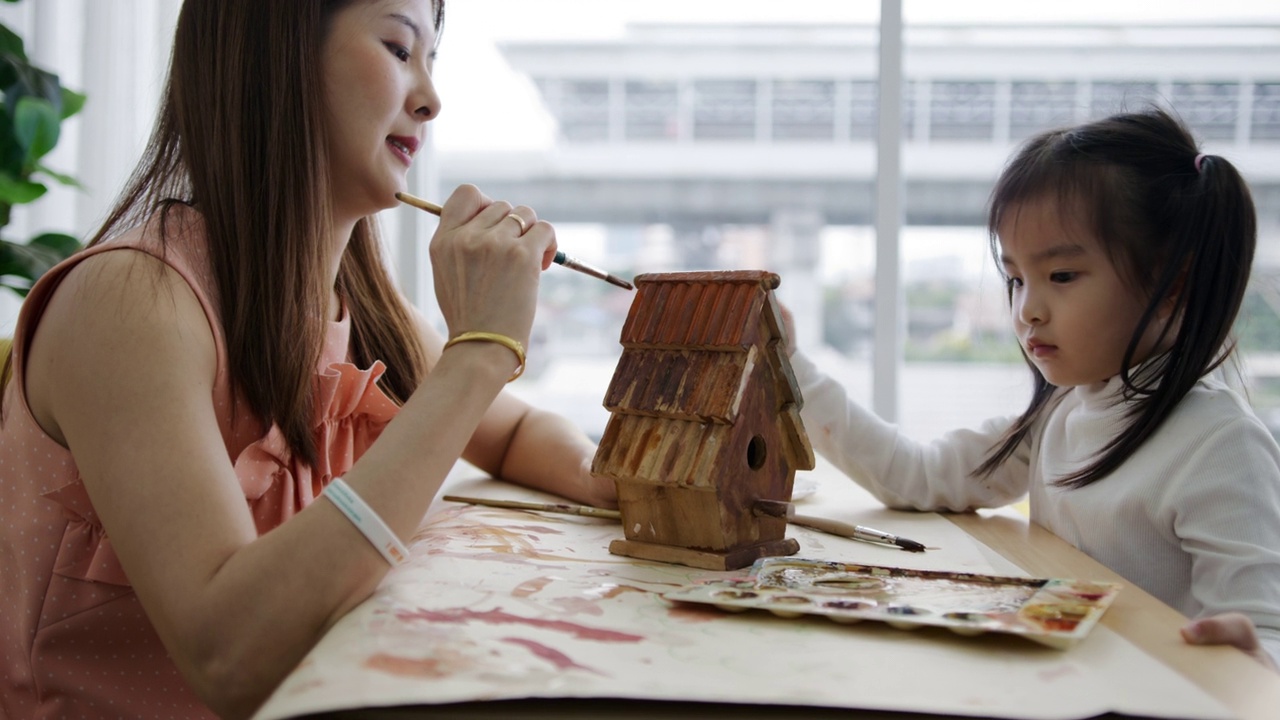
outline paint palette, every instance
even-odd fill
[[[757,560],[745,577],[689,586],[663,594],[667,600],[708,604],[727,611],[766,610],[784,618],[819,614],[837,622],[879,621],[904,630],[927,626],[943,627],[965,636],[990,632],[1013,634],[1059,649],[1067,649],[1086,636],[1112,602],[1121,587],[1115,583],[1062,579],[1036,579],[862,565],[774,556]]]

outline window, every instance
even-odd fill
[[[1121,112],[1135,110],[1155,103],[1158,99],[1156,82],[1133,82],[1095,81],[1092,85],[1092,97],[1090,107],[1090,118],[1099,118]]]
[[[625,140],[675,140],[678,136],[679,93],[677,83],[670,81],[650,81],[628,80],[625,85]]]
[[[1170,100],[1187,124],[1204,140],[1234,140],[1236,133],[1237,119],[1239,115],[1239,85],[1235,83],[1198,83],[1174,82]]]
[[[1275,141],[1280,140],[1280,82],[1257,83],[1253,89],[1251,124],[1251,139],[1255,141]]]
[[[878,124],[877,109],[878,85],[873,81],[854,81],[849,84],[850,119],[849,136],[852,140],[864,140],[876,138]],[[904,87],[904,127],[911,127],[907,121],[910,95]]]
[[[1009,130],[1011,138],[1020,139],[1050,128],[1071,124],[1075,118],[1077,88],[1074,82],[1023,82],[1011,83]]]
[[[557,79],[543,81],[540,85],[549,109],[558,122],[560,133],[565,139],[574,142],[606,141],[609,137],[609,83],[605,80],[582,80]]]
[[[929,113],[930,123],[930,138],[934,140],[993,140],[995,111],[995,82],[963,82],[941,81],[932,83]]]
[[[757,86],[755,80],[701,80],[694,83],[694,138],[698,140],[753,140],[756,133],[757,98]]]
[[[772,130],[774,140],[814,140],[831,141],[834,135],[835,84],[832,80],[785,81],[774,81],[772,88]]]

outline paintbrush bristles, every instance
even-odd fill
[[[438,216],[442,214],[442,207],[431,202],[404,192],[396,192],[395,197],[400,201]]]

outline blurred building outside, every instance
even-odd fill
[[[695,269],[766,268],[781,274],[780,298],[800,317],[799,345],[849,386],[852,396],[868,404],[875,295],[874,210],[877,28],[873,26],[646,25],[630,25],[622,38],[598,41],[509,42],[500,49],[513,68],[529,77],[556,129],[556,143],[545,150],[521,153],[441,152],[439,178],[442,188],[472,181],[494,196],[533,206],[556,223],[563,249],[618,274]],[[1280,326],[1280,26],[1276,25],[909,25],[905,28],[903,154],[905,197],[901,282],[907,305],[900,425],[922,439],[1024,409],[1030,382],[1009,325],[1002,284],[989,254],[983,216],[991,184],[1018,143],[1036,132],[1154,103],[1172,109],[1190,125],[1208,150],[1239,165],[1253,188],[1261,230],[1254,280],[1239,327],[1254,403],[1276,432],[1280,428]],[[553,271],[545,276],[529,375],[514,388],[536,402],[556,407],[598,434],[607,416],[598,404],[620,350],[616,343],[631,297],[590,279]]]
[[[437,74],[447,108],[432,133],[456,137],[459,126],[483,124],[464,110],[491,95],[508,130],[469,144],[440,143],[422,154],[412,179],[419,194],[442,201],[454,185],[473,182],[491,196],[529,205],[556,224],[562,249],[623,276],[665,270],[765,268],[783,277],[779,295],[799,316],[799,344],[867,403],[870,396],[876,284],[874,231],[878,29],[873,22],[746,21],[759,9],[729,2],[735,22],[641,22],[601,38],[563,21],[499,44],[496,62],[523,78],[519,87],[494,92],[485,67],[456,44],[483,19],[527,26],[538,13],[576,7],[578,19],[619,6],[672,7],[660,0],[638,3],[554,0],[538,8],[504,0],[452,2]],[[1177,5],[1143,7],[1141,21],[1102,21],[1111,11],[1091,10],[1089,22],[907,22],[904,29],[902,155],[905,195],[899,280],[905,308],[899,423],[920,439],[1023,408],[1029,382],[1011,333],[1001,283],[988,253],[982,217],[990,185],[1019,141],[1039,130],[1157,101],[1184,117],[1206,146],[1239,166],[1254,190],[1261,227],[1255,276],[1238,329],[1255,405],[1274,430],[1280,426],[1280,9],[1256,2],[1257,20],[1176,20]],[[82,180],[85,192],[55,187],[43,201],[14,214],[12,228],[18,237],[53,228],[85,236],[100,222],[141,152],[154,115],[180,0],[28,0],[0,6],[0,16],[24,38],[31,58],[89,97],[84,112],[68,121],[48,165]],[[616,342],[632,295],[559,267],[545,273],[528,374],[511,389],[566,414],[597,436],[607,416],[600,403],[620,350]],[[381,217],[405,291],[430,314],[433,310],[425,248],[434,221],[424,214],[396,208]],[[860,4],[798,0],[793,7],[771,9],[775,17],[839,17]],[[553,139],[533,148],[500,148],[511,129],[546,127]],[[0,334],[11,334],[18,307],[16,297],[0,296]],[[1039,5],[985,3],[1003,16],[1049,14]],[[931,3],[962,17],[978,6]],[[717,3],[682,3],[689,11]],[[906,11],[931,4],[907,0]]]

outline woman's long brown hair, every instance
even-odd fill
[[[93,245],[140,225],[158,212],[162,226],[168,209],[179,203],[196,207],[205,224],[220,319],[226,340],[230,378],[240,397],[259,418],[279,426],[292,452],[311,464],[317,459],[312,429],[313,379],[325,337],[329,293],[326,278],[331,192],[326,146],[326,110],[321,55],[333,15],[352,0],[285,2],[254,0],[186,0],[179,16],[169,75],[157,123],[140,162],[116,206],[89,244]],[[367,217],[356,225],[341,263],[336,287],[352,319],[352,359],[364,366],[379,358],[389,366],[379,385],[401,404],[410,396],[428,370],[417,329],[382,260],[376,224]],[[437,32],[443,20],[443,0],[432,1]]]

